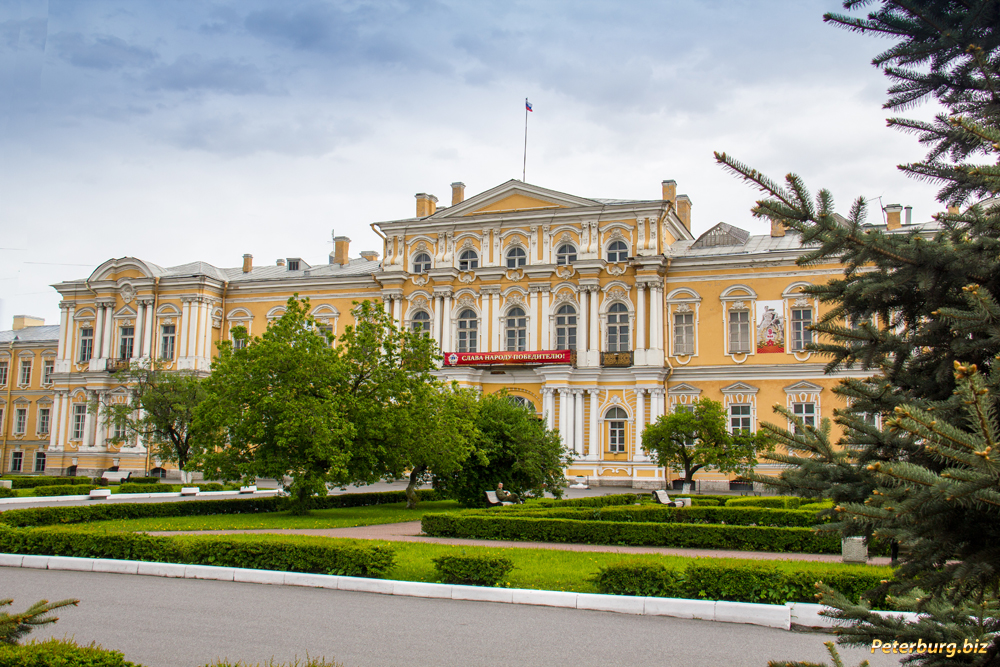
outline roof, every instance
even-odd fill
[[[698,241],[680,240],[670,246],[669,255],[674,258],[764,253],[791,250],[801,248],[800,235],[796,232],[788,230],[784,236],[778,237],[773,237],[769,235],[757,235],[751,236],[747,233],[746,241],[741,244],[698,246]],[[705,237],[704,233],[699,240]]]
[[[17,338],[17,342],[48,342],[57,343],[59,338],[60,325],[43,325],[39,326],[31,326],[18,330],[0,331],[0,343],[8,343]]]
[[[343,277],[362,276],[381,271],[381,262],[368,260],[361,258],[351,258],[347,265],[333,264],[316,265],[302,270],[291,271],[285,266],[270,265],[254,266],[251,272],[245,274],[241,267],[220,269],[225,276],[219,279],[231,282],[239,282],[259,280],[272,280],[286,278]]]

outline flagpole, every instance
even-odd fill
[[[526,172],[526,157],[527,135],[528,109],[528,100],[526,97],[525,102],[525,121],[524,144],[523,164],[522,177],[522,182],[526,182],[525,176]]]

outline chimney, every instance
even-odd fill
[[[904,208],[905,212],[905,225],[912,225],[912,206],[907,206]]]
[[[770,218],[771,226],[770,237],[781,237],[785,236],[786,230],[786,226],[779,219]]]
[[[284,267],[285,265],[285,260],[280,258],[276,260],[276,266],[280,267]]]
[[[690,198],[686,195],[682,194],[676,196],[675,205],[676,213],[678,217],[684,225],[690,232],[691,229],[691,210],[692,204]]]
[[[425,193],[417,193],[415,196],[417,201],[416,204],[416,217],[424,217],[432,215],[436,212],[436,204],[438,200],[434,195],[429,195]]]
[[[957,215],[961,212],[959,206],[955,205],[949,205],[947,208],[947,213],[950,215]]]
[[[887,230],[891,231],[898,229],[902,226],[901,220],[902,206],[898,204],[888,204],[884,209],[887,216]]]
[[[377,261],[379,256],[379,252],[367,250],[369,251],[361,251],[360,256],[367,261],[372,262]]]
[[[674,202],[676,198],[676,193],[677,185],[675,180],[664,180],[662,183],[662,199],[665,201]]]
[[[43,318],[26,315],[18,315],[13,317],[13,325],[12,329],[15,331],[21,330],[27,327],[38,326],[43,326],[45,322]]]
[[[345,236],[338,236],[333,238],[334,244],[334,255],[332,263],[341,265],[345,265],[349,263],[349,249],[350,239]]]
[[[252,254],[243,254],[243,265],[242,270],[243,274],[252,272],[252,261],[253,257]]]
[[[456,182],[451,184],[452,190],[452,206],[456,205],[463,202],[465,197],[464,192],[465,188],[465,184],[461,182]]]

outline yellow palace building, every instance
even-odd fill
[[[821,305],[800,290],[841,274],[840,265],[795,266],[802,251],[798,235],[775,223],[769,235],[755,236],[722,222],[696,238],[691,233],[691,200],[665,180],[659,198],[633,201],[584,198],[513,180],[466,199],[462,183],[452,183],[452,205],[438,208],[436,196],[418,193],[414,217],[371,224],[384,240],[382,252],[366,251],[351,259],[348,237],[335,237],[328,263],[314,266],[295,256],[261,267],[247,254],[236,268],[218,268],[199,261],[167,269],[134,257],[107,260],[87,278],[54,285],[63,299],[46,406],[51,424],[45,449],[47,473],[89,474],[110,468],[163,471],[170,466],[148,455],[142,441],[114,445],[101,417],[87,412],[88,398],[125,399],[111,373],[132,361],[154,358],[172,369],[208,373],[216,344],[241,325],[257,336],[278,316],[292,293],[309,298],[316,322],[336,334],[352,321],[352,301],[380,298],[401,326],[424,330],[438,342],[444,357],[440,375],[489,394],[507,389],[513,398],[534,408],[576,454],[567,476],[588,476],[590,483],[648,488],[676,478],[676,473],[658,468],[640,448],[643,427],[674,408],[707,397],[723,402],[733,428],[757,428],[759,420],[775,419],[770,406],[781,403],[809,422],[830,416],[838,403],[830,390],[840,378],[823,374],[824,361],[804,349],[812,335],[807,327],[821,315]],[[729,477],[708,471],[698,474],[702,489],[729,488]],[[889,206],[888,230],[917,228],[900,224],[901,207]],[[45,398],[29,401],[29,413],[37,416]],[[4,471],[11,469],[11,451],[5,452]]]

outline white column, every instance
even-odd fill
[[[144,309],[146,313],[145,319],[144,346],[144,354],[151,359],[156,359],[156,353],[154,341],[155,328],[156,330],[152,302],[148,300],[144,305]]]
[[[596,365],[599,365],[599,354],[602,347],[600,336],[599,323],[600,319],[599,312],[599,296],[597,290],[589,290],[590,299],[589,308],[590,332],[589,349]]]
[[[69,329],[69,304],[60,304],[60,333],[57,348],[57,359],[61,360],[66,358],[67,341],[66,341]]]
[[[99,304],[95,307],[96,311],[94,337],[92,343],[92,351],[91,358],[102,359],[102,354],[103,334],[105,318],[105,305]]]
[[[549,388],[542,388],[543,400],[543,416],[545,420],[547,429],[552,430],[554,426],[554,419],[553,408],[554,410],[553,391]]]
[[[583,366],[587,365],[586,353],[587,349],[587,327],[589,308],[588,309],[589,296],[589,292],[585,290],[578,291],[580,306],[580,310],[577,322],[577,360],[578,366]]]
[[[86,414],[84,424],[84,428],[83,445],[89,447],[94,445],[95,432],[94,429],[94,421],[95,415],[89,411],[89,405]],[[88,395],[88,402],[90,397]]]
[[[644,460],[645,458],[642,454],[642,442],[641,438],[645,423],[645,389],[636,389],[635,437],[635,446],[633,452],[633,460]]]
[[[550,335],[550,293],[547,286],[541,293],[541,337],[539,345],[539,349],[550,349],[553,347]]]
[[[568,389],[563,388],[558,389],[559,399],[559,423],[558,427],[560,432],[562,443],[566,446],[573,446],[569,439],[568,424],[570,418],[568,410],[570,402]]]
[[[584,450],[584,390],[574,390],[575,417],[574,430],[574,450],[578,457],[582,457]]]
[[[587,456],[587,460],[600,460],[600,454],[598,408],[599,389],[589,389],[588,391],[590,398],[590,422],[589,451]]]
[[[647,349],[646,340],[646,324],[645,297],[646,285],[642,283],[636,283],[637,293],[637,311],[636,334],[636,352]]]
[[[442,295],[435,294],[433,297],[433,311],[434,324],[433,328],[434,332],[434,339],[438,344],[442,352],[444,352],[443,328]]]
[[[533,289],[529,292],[527,339],[527,345],[526,350],[533,351],[542,349],[538,342],[538,321],[539,317],[537,291]]]
[[[179,335],[177,355],[178,360],[187,356],[187,350],[188,330],[191,318],[190,313],[190,302],[186,300],[182,300],[181,315],[181,320],[179,328]]]
[[[650,347],[655,350],[661,351],[665,348],[663,346],[664,330],[664,308],[663,289],[662,285],[654,284],[651,290],[651,300],[654,326],[655,328],[650,335],[651,343]],[[662,358],[662,354],[658,355]]]
[[[141,434],[136,435],[136,443],[137,451],[141,452],[145,452],[146,447],[145,442]],[[144,411],[140,409],[136,413],[136,419],[141,420],[144,416]]]
[[[56,392],[49,426],[50,430],[49,437],[49,449],[54,450],[58,440],[58,435],[60,420],[63,408],[64,401],[64,397],[62,393]]]
[[[145,308],[136,300],[136,318],[134,331],[133,358],[141,358],[143,355],[143,350],[145,339]]]
[[[500,308],[500,296],[499,292],[495,292],[492,296],[492,320],[491,325],[492,327],[493,351],[502,351],[502,332]]]
[[[452,297],[450,293],[446,293],[443,297],[442,322],[442,327],[441,336],[442,340],[441,347],[443,351],[452,351],[451,332],[451,303]]]
[[[111,358],[115,355],[112,348],[113,344],[113,324],[114,304],[109,304],[105,310],[105,322],[103,336],[103,358]]]
[[[401,296],[394,298],[393,303],[393,318],[394,322],[398,327],[402,327],[402,316],[403,318],[402,300]]]
[[[197,320],[195,324],[194,343],[194,356],[200,358],[204,356],[205,347],[204,334],[206,315],[206,304],[200,299],[196,303],[195,312],[197,316]]]
[[[63,394],[63,411],[59,422],[57,422],[56,428],[58,432],[57,435],[56,445],[59,450],[65,450],[65,445],[67,442],[67,428],[69,421],[72,408],[71,400],[69,394]]]
[[[97,412],[95,420],[95,429],[96,431],[95,446],[100,448],[105,446],[106,438],[107,426],[104,422],[104,417],[105,409],[102,401],[99,400]]]

